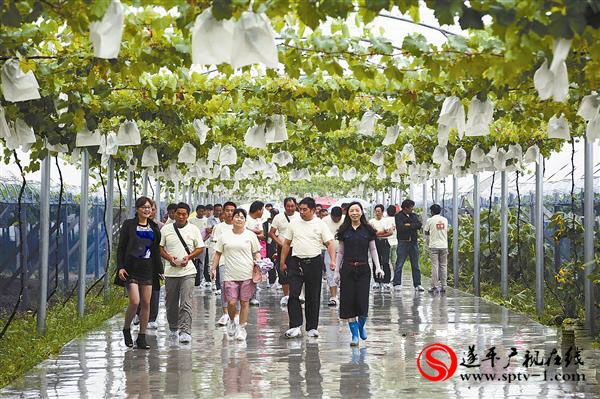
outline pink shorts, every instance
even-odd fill
[[[224,292],[226,301],[228,302],[233,300],[248,301],[251,299],[254,294],[255,289],[256,285],[251,279],[240,281],[224,281]]]

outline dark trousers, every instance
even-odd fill
[[[391,273],[389,261],[390,259],[390,245],[387,239],[375,239],[376,247],[378,254],[379,262],[384,272],[384,276],[383,279],[377,277],[375,272],[376,270],[375,264],[373,264],[373,271],[374,281],[377,283],[390,283],[391,277]]]
[[[149,322],[155,322],[157,318],[159,309],[160,288],[156,290],[154,289],[153,288],[150,303]],[[141,305],[139,305],[136,313],[139,316],[141,309]]]
[[[204,265],[205,258],[202,253],[200,256],[192,260],[196,268],[195,286],[199,286],[202,282],[203,273],[205,268]]]
[[[221,278],[220,276],[221,272],[220,267],[217,267],[216,271],[215,280],[216,289],[219,290],[221,290]]]
[[[206,282],[211,282],[210,273],[211,264],[210,264],[209,260],[208,249],[206,252],[206,256],[204,259],[204,265],[203,270],[204,278]],[[217,267],[216,272],[215,281],[216,289],[219,290],[221,289],[220,280],[220,274],[219,267]]]
[[[270,242],[272,243],[267,244],[267,257],[273,261],[273,259],[276,259],[277,247],[275,242]],[[274,284],[277,278],[276,262],[274,260],[273,264],[274,262],[275,267],[268,272],[268,281],[270,285]]]
[[[399,241],[397,251],[397,260],[393,282],[394,285],[401,285],[403,264],[408,256],[410,259],[412,272],[413,284],[414,287],[421,285],[421,274],[419,266],[419,250],[417,242],[407,241]]]
[[[302,259],[296,257],[292,257],[291,262],[287,263],[287,270],[290,290],[288,303],[289,327],[291,328],[300,327],[303,323],[302,307],[299,298],[304,283],[305,289],[305,305],[306,331],[318,328],[320,301],[322,283],[323,259],[319,254],[316,258]]]
[[[211,281],[210,274],[210,270],[211,264],[210,266],[209,260],[208,249],[204,250],[205,254],[203,268],[204,281],[209,282]]]
[[[279,284],[284,285],[289,283],[288,278],[288,274],[289,266],[292,262],[292,249],[290,248],[286,259],[285,262],[287,267],[288,265],[288,270],[284,271],[282,271],[280,267],[281,260],[280,256],[278,262],[275,263],[275,267],[277,270],[279,282]],[[277,247],[278,254],[280,254],[281,256],[282,251],[282,247]]]

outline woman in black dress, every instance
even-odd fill
[[[340,284],[340,319],[348,321],[350,330],[352,335],[351,346],[357,346],[359,342],[359,337],[366,341],[367,337],[365,325],[368,315],[368,309],[370,288],[371,272],[368,261],[369,252],[375,267],[375,272],[378,277],[385,275],[380,265],[375,243],[376,231],[368,222],[364,214],[362,206],[359,202],[352,202],[347,209],[347,216],[338,231],[337,236],[339,243],[335,275]]]
[[[152,213],[152,201],[146,197],[139,197],[135,203],[136,215],[133,219],[129,219],[124,222],[121,228],[117,256],[117,262],[118,278],[126,285],[129,298],[129,304],[126,311],[123,332],[124,339],[126,346],[132,347],[133,343],[130,326],[139,304],[141,303],[140,322],[140,328],[136,343],[139,349],[149,349],[145,337],[149,316],[150,302],[153,286],[160,287],[159,277],[164,273],[160,253],[160,232],[158,226],[150,217]]]

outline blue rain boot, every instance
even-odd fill
[[[358,346],[359,342],[359,326],[357,321],[353,321],[348,323],[352,336],[352,339],[350,345],[353,346]]]
[[[361,339],[366,340],[367,338],[367,333],[365,328],[366,320],[367,322],[367,317],[359,317],[358,320],[359,331]]]

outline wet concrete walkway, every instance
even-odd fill
[[[122,315],[111,319],[101,328],[69,343],[56,358],[45,361],[12,385],[0,391],[0,398],[153,398],[157,397],[202,398],[222,397],[249,398],[393,398],[403,397],[426,398],[467,397],[489,398],[510,397],[568,398],[600,397],[600,351],[590,349],[589,343],[578,343],[583,364],[578,364],[574,343],[559,332],[506,309],[452,289],[442,296],[414,292],[407,277],[402,292],[372,292],[368,327],[369,339],[353,350],[349,345],[350,337],[346,326],[338,321],[337,310],[326,306],[327,296],[323,294],[318,338],[287,339],[283,336],[288,324],[287,310],[279,306],[281,291],[264,288],[259,294],[261,306],[250,310],[247,342],[243,344],[227,340],[224,328],[214,327],[221,313],[215,294],[197,288],[194,300],[193,343],[185,345],[169,340],[164,309],[161,304],[158,331],[149,332],[150,351],[127,349],[121,341]],[[447,381],[433,382],[425,379],[418,370],[416,360],[423,348],[432,343],[442,343],[453,349],[457,357],[457,369]],[[554,348],[563,359],[557,367],[555,354],[549,367],[544,364]],[[491,382],[474,381],[478,373],[486,373]],[[450,365],[450,357],[436,352],[435,357]],[[438,375],[422,360],[423,370],[430,375]],[[494,367],[486,356],[495,346]],[[510,358],[510,366],[505,369],[513,346],[518,353]],[[474,346],[472,353],[476,358],[469,356],[469,346]],[[568,357],[571,366],[563,367]],[[533,358],[526,357],[528,349]],[[481,367],[466,367],[477,364]]]

